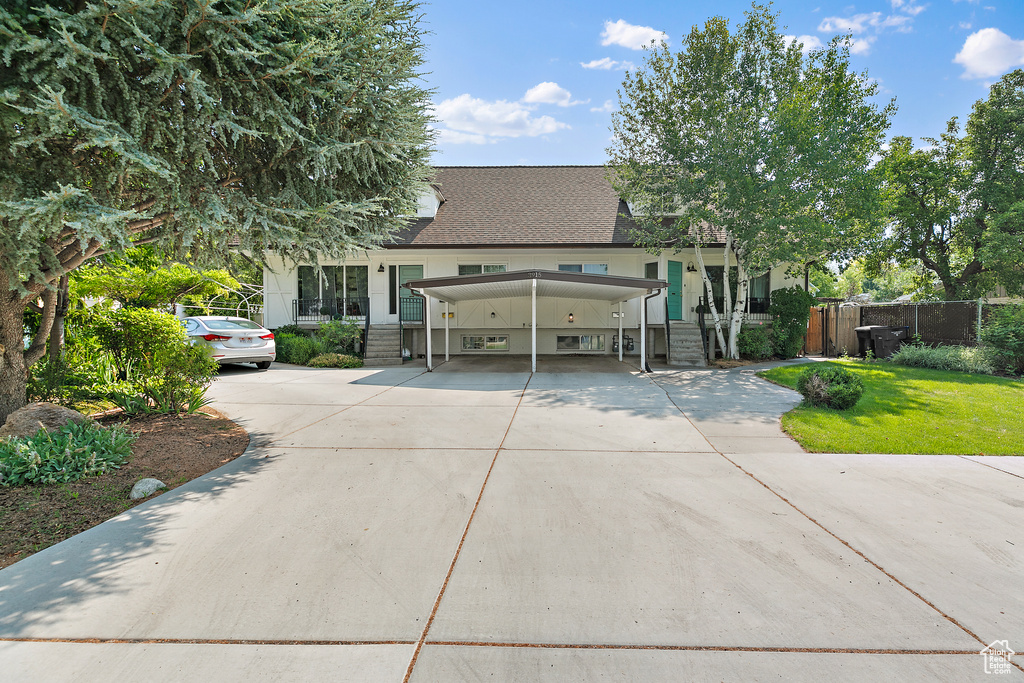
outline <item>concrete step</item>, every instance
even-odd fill
[[[364,367],[380,367],[399,366],[403,365],[403,360],[400,358],[364,358]]]

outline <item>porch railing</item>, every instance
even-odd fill
[[[349,298],[325,299],[293,299],[293,321],[297,324],[301,322],[317,322],[334,319],[348,318],[366,318],[369,310],[369,297],[353,297]]]
[[[399,314],[400,322],[409,323],[424,323],[424,302],[422,298],[416,297],[400,297],[399,302]]]

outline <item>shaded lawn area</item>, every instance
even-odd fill
[[[781,417],[783,429],[809,451],[816,452],[906,454],[1024,455],[1024,382],[1019,380],[956,372],[906,367],[883,362],[834,361],[860,377],[865,385],[865,393],[854,408],[846,412],[800,405]],[[769,381],[795,389],[798,376],[807,365],[774,368],[757,374]]]

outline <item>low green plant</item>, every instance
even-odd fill
[[[301,336],[307,337],[311,336],[311,331],[294,324],[290,324],[288,325],[284,325],[279,327],[274,330],[275,338],[282,335]]]
[[[296,336],[286,335],[275,335],[276,348],[278,361],[300,365],[304,365],[315,356],[320,355],[322,350],[319,344],[315,339],[304,336]]]
[[[349,319],[341,319],[321,322],[314,336],[320,345],[323,353],[338,353],[349,354],[354,352],[356,339],[361,338],[362,332],[359,326]]]
[[[774,338],[771,327],[763,326],[751,326],[743,328],[738,336],[738,349],[741,357],[752,360],[758,361],[770,358],[774,355]]]
[[[986,347],[968,347],[957,345],[932,347],[921,345],[904,345],[889,357],[889,361],[899,365],[982,374],[994,374],[996,367],[994,361],[995,351]]]
[[[775,352],[783,358],[792,358],[798,355],[803,347],[811,308],[816,302],[814,296],[797,286],[771,291],[768,313],[772,316],[774,334]]]
[[[41,430],[31,437],[15,438],[0,441],[0,486],[7,487],[34,484],[56,484],[75,481],[86,476],[101,474],[120,467],[131,456],[131,446],[137,436],[116,427],[105,429],[91,421],[80,424],[71,423],[55,431]]]
[[[811,405],[839,410],[847,410],[853,407],[864,393],[864,385],[861,379],[841,366],[830,364],[815,364],[801,372],[797,381],[797,390],[805,399]]]
[[[218,371],[218,362],[211,357],[207,348],[186,343],[173,345],[157,350],[148,361],[149,365],[140,384],[141,392],[151,403],[153,413],[192,413],[210,402],[204,398],[209,384]]]
[[[1009,372],[1019,374],[1024,372],[1024,304],[1019,305],[1005,305],[994,307],[987,321],[980,331],[980,341],[985,345],[993,349],[997,355],[999,364]]]
[[[363,366],[363,362],[360,358],[350,355],[334,353],[326,353],[314,357],[306,363],[309,367],[320,368],[358,368]]]

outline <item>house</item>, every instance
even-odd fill
[[[463,354],[615,354],[646,358],[663,355],[671,364],[701,365],[706,354],[701,338],[703,287],[692,246],[653,255],[632,243],[630,209],[617,195],[601,166],[438,167],[434,185],[420,200],[418,216],[383,249],[354,254],[345,259],[293,266],[271,256],[264,274],[264,325],[272,329],[289,323],[312,327],[331,316],[350,316],[367,329],[366,363],[400,363],[403,349],[416,356],[428,353]],[[747,319],[767,319],[768,292],[799,283],[779,269],[752,279]],[[702,250],[718,306],[722,310],[723,246],[711,244]]]

